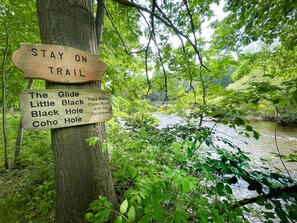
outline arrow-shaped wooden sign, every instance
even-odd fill
[[[91,54],[74,48],[55,45],[45,45],[21,44],[20,49],[13,53],[12,61],[17,68],[24,72],[25,78],[30,78],[41,79],[53,82],[64,83],[82,83],[101,80],[106,66],[99,60],[98,55]]]

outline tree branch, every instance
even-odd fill
[[[165,104],[168,99],[168,79],[167,74],[163,61],[161,53],[156,39],[155,30],[154,16],[151,16],[151,20],[152,34],[153,40],[157,49],[158,54],[159,58],[162,68],[164,76],[164,82],[165,96],[164,100],[161,105]],[[152,11],[153,14],[155,14],[155,8],[159,7],[157,5],[156,0],[153,0]]]
[[[95,21],[96,25],[96,30],[97,42],[98,54],[100,51],[100,45],[102,40],[102,36],[104,24],[105,8],[105,0],[97,0],[97,4],[96,19]]]
[[[243,199],[232,205],[232,207],[237,208],[235,207],[240,207],[245,205],[254,203],[258,201],[259,200],[263,199],[267,199],[278,198],[283,192],[288,193],[296,193],[297,189],[297,184],[290,186],[281,188],[277,188],[273,190],[269,190],[271,191],[269,193],[260,195],[255,197]]]
[[[2,61],[2,67],[1,71],[2,75],[2,120],[3,126],[2,124],[3,134],[4,154],[4,163],[5,169],[9,169],[8,159],[7,142],[7,134],[6,115],[6,90],[6,82],[5,69],[5,65],[9,48],[9,35],[6,17],[4,10],[1,6],[0,10],[2,13],[4,26],[5,32],[5,46],[4,53]]]
[[[122,5],[129,7],[136,8],[136,9],[144,11],[156,18],[166,26],[171,28],[176,34],[181,36],[185,38],[190,44],[193,48],[195,52],[198,56],[199,62],[201,67],[205,68],[207,71],[211,72],[203,63],[202,58],[198,49],[188,36],[186,35],[182,32],[175,26],[172,23],[165,15],[159,7],[158,10],[163,14],[164,18],[163,18],[154,12],[140,5],[136,4],[132,2],[129,2],[125,0],[112,0],[115,2]]]
[[[120,39],[121,42],[124,47],[124,49],[125,53],[131,56],[132,54],[136,53],[140,53],[145,52],[145,50],[141,50],[132,52],[133,51],[129,52],[128,48],[123,39],[121,35],[115,25],[111,17],[111,16],[108,11],[105,4],[103,4],[106,14],[112,25],[115,31]]]
[[[187,1],[188,0],[183,0],[184,3],[186,7],[188,14],[190,18],[190,21],[192,32],[194,36],[195,45],[197,46],[197,40],[195,32],[195,28],[191,12],[190,11]]]
[[[274,138],[276,148],[279,155],[280,160],[289,177],[292,179],[292,178],[287,168],[281,155],[281,153],[278,145],[277,136],[277,125],[275,125]]]

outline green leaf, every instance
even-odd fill
[[[86,213],[85,215],[85,219],[89,222],[93,222],[94,218],[94,214],[92,213]]]
[[[134,179],[137,175],[137,171],[134,167],[130,166],[128,170],[130,174],[132,179]]]
[[[114,221],[114,223],[121,223],[123,219],[123,217],[121,216],[117,216]]]
[[[290,210],[289,212],[289,216],[292,220],[293,219],[297,221],[297,211],[295,210]]]
[[[144,223],[151,222],[151,216],[149,215],[146,215],[142,216],[142,217],[139,221],[139,223]]]
[[[133,205],[132,205],[129,210],[127,216],[128,214],[128,219],[132,222],[136,221],[135,220],[135,209]]]
[[[218,195],[223,196],[224,196],[224,191],[223,193],[224,188],[224,184],[220,182],[218,183],[217,183],[216,187],[218,194]]]
[[[164,214],[162,208],[160,204],[157,200],[154,200],[153,203],[153,216],[154,220],[156,220],[158,222],[163,222],[164,220]]]
[[[268,204],[265,204],[265,208],[269,210],[272,210],[273,208],[273,207],[270,203],[266,203]]]
[[[240,126],[245,124],[245,120],[239,117],[235,117],[234,123],[239,126]]]
[[[92,147],[96,145],[96,143],[101,139],[97,137],[90,137],[86,139],[87,142],[90,147]]]
[[[240,208],[236,208],[235,211],[237,216],[241,216],[242,214],[242,210]]]
[[[189,180],[185,178],[183,178],[181,182],[182,184],[182,186],[183,192],[187,193],[191,190]]]
[[[258,140],[260,136],[260,133],[256,132],[258,131],[253,131],[253,137]]]
[[[280,218],[282,222],[286,223],[290,223],[289,222],[287,218],[286,213],[281,209],[277,207],[275,207],[275,212],[279,218]]]
[[[142,188],[140,192],[139,193],[142,198],[145,198],[149,196],[149,192],[148,191],[146,188]]]
[[[246,125],[245,128],[246,131],[253,131],[253,127],[249,125]]]
[[[120,206],[120,213],[123,214],[127,211],[128,205],[128,201],[129,200],[125,199]]]
[[[260,199],[256,201],[257,204],[261,206],[264,206],[266,201],[267,200],[261,199]]]
[[[130,200],[131,203],[134,203],[136,201],[139,203],[137,204],[141,204],[141,197],[137,194],[138,195],[133,195],[131,199]]]
[[[225,189],[228,194],[232,194],[233,192],[230,186],[228,184],[227,186],[226,184]]]
[[[274,219],[275,217],[273,212],[264,212],[265,216],[267,219],[272,218]]]

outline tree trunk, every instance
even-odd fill
[[[7,135],[6,114],[7,107],[6,100],[6,85],[5,66],[6,60],[8,52],[9,45],[9,36],[7,23],[4,10],[1,8],[0,8],[2,15],[4,19],[5,38],[5,46],[3,58],[2,63],[1,73],[2,79],[2,123],[3,129],[2,127],[3,133],[4,155],[4,166],[6,170],[9,169],[8,158],[8,154]]]
[[[20,119],[17,135],[15,151],[14,163],[16,167],[19,167],[19,164],[20,158],[19,158],[22,145],[23,136],[23,132],[22,117]],[[32,89],[33,83],[34,83],[34,79],[30,79],[28,83],[27,89]]]
[[[55,169],[56,195],[56,213],[55,222],[60,223],[65,223],[72,222],[76,223],[85,222],[84,218],[84,214],[90,203],[100,195],[104,196],[110,199],[116,207],[117,204],[115,192],[111,175],[108,152],[102,152],[100,143],[96,148],[90,148],[86,142],[87,138],[94,136],[100,137],[102,140],[105,136],[105,130],[104,123],[92,124],[51,130],[52,143],[54,155]],[[88,52],[97,54],[97,44],[92,0],[37,0],[37,9],[39,21],[40,32],[42,43],[69,46]],[[96,89],[100,84],[95,82],[84,84],[60,84],[47,82],[47,88],[62,89],[76,89],[80,88],[89,89]]]

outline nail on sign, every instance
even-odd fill
[[[39,45],[21,44],[19,49],[13,54],[12,61],[17,68],[24,72],[25,78],[32,78],[41,79],[53,82],[64,83],[82,83],[101,80],[102,76],[105,71],[105,65],[99,60],[98,55],[91,54],[74,48],[54,45]]]

